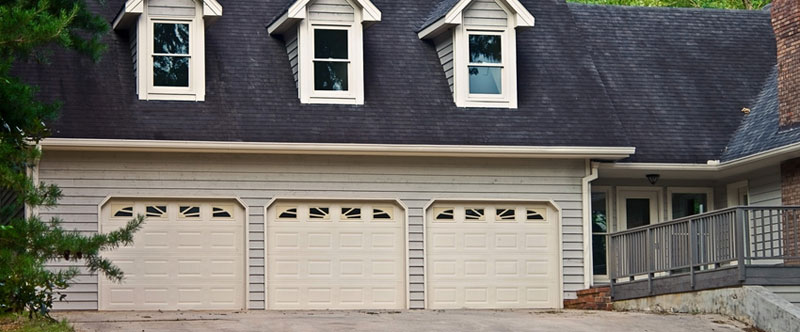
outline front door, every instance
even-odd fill
[[[652,224],[659,222],[658,203],[659,191],[631,190],[629,191],[620,191],[618,197],[619,206],[618,207],[619,219],[618,229],[619,231]]]

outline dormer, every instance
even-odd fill
[[[269,35],[281,36],[284,40],[301,102],[309,104],[364,104],[363,29],[381,20],[381,13],[369,0],[297,0],[283,13],[268,26]]]
[[[216,0],[128,0],[113,22],[113,29],[117,31],[128,31],[135,75],[137,80],[136,91],[140,100],[204,101],[205,92],[204,34],[206,26],[212,23],[222,15],[222,6]]]
[[[517,90],[516,29],[534,26],[534,18],[518,0],[449,0],[440,4],[418,32],[419,39],[431,40],[435,46],[453,95],[455,103],[458,107],[470,107],[517,108]]]

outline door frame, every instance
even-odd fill
[[[664,192],[663,187],[653,187],[639,186],[635,187],[631,186],[621,186],[616,188],[616,219],[615,223],[616,227],[616,232],[627,230],[627,221],[624,204],[627,198],[635,198],[639,197],[644,198],[652,198],[650,197],[645,197],[641,194],[655,195],[656,220],[651,221],[651,225],[665,221],[664,214],[664,207],[663,200]]]
[[[674,194],[706,194],[707,205],[706,210],[702,213],[710,212],[715,210],[714,198],[713,191],[714,191],[712,187],[668,187],[667,192],[667,220],[673,220],[672,203],[673,205],[672,196]]]
[[[731,183],[726,186],[727,202],[727,207],[732,207],[740,205],[739,203],[740,199],[740,191],[743,187],[747,195],[749,201],[750,197],[749,186],[748,180],[744,180],[732,183]]]

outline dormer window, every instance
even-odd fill
[[[380,21],[380,12],[369,0],[297,0],[290,7],[269,25],[268,30],[271,35],[282,37],[285,43],[289,61],[298,90],[299,99],[303,103],[334,104],[364,104],[363,29],[369,25]]]
[[[160,100],[203,101],[205,97],[205,86],[204,37],[205,27],[221,16],[222,7],[214,0],[128,0],[113,23],[114,30],[128,30],[134,70],[137,80],[136,91],[140,100]]]
[[[462,107],[517,108],[516,57],[516,28],[533,26],[534,18],[517,0],[461,0],[453,3],[446,11],[440,10],[425,23],[418,34],[421,39],[431,39],[439,55],[444,72],[449,83],[456,105]]]

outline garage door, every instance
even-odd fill
[[[426,226],[428,307],[432,309],[464,308],[560,308],[559,242],[557,212],[546,205],[481,203],[469,204],[451,204],[441,203],[428,208]]]
[[[110,201],[102,210],[101,231],[106,232],[119,228],[139,213],[147,216],[144,226],[135,236],[133,245],[115,250],[104,255],[125,271],[124,283],[114,283],[100,278],[100,310],[219,310],[244,308],[245,289],[244,246],[244,209],[232,201],[219,202],[203,201]]]
[[[392,204],[370,203],[302,203],[278,202],[268,210],[268,259],[267,296],[269,309],[401,309],[406,307],[405,292],[404,215],[402,209]]]

